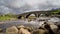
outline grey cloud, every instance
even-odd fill
[[[55,8],[60,8],[60,4],[59,6],[60,2],[60,0],[0,0],[0,12],[5,13],[14,13],[18,14],[24,12],[32,10],[51,10],[52,8],[57,9]]]
[[[11,12],[12,10],[7,7],[3,6],[0,6],[0,12],[4,14]]]

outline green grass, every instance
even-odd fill
[[[4,15],[0,16],[0,20],[10,20],[12,18],[16,18],[16,15],[6,14],[8,15]]]
[[[51,13],[57,14],[60,13],[60,10],[55,10]]]
[[[34,16],[30,16],[27,18],[32,19],[33,17],[33,19],[37,17]]]
[[[0,20],[10,20],[12,18],[7,16],[6,16],[2,16],[1,15]]]

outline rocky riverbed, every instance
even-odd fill
[[[48,32],[48,34],[52,34],[52,32],[55,34],[58,34],[60,32],[60,18],[57,18],[57,17],[50,17],[50,18],[46,17],[45,18],[43,17],[43,18],[37,18],[36,20],[33,20],[33,21],[28,21],[28,19],[27,20],[7,21],[6,23],[0,24],[0,28],[2,28],[3,30],[1,30],[1,32],[5,32],[6,33],[7,28],[13,27],[12,26],[14,26],[15,28],[17,28],[17,26],[20,26],[22,25],[26,27],[33,27],[33,30],[31,31],[36,32],[36,33],[40,31],[41,27],[43,31],[48,30],[47,32]],[[30,34],[34,34],[34,33],[30,32]],[[48,30],[49,28],[50,27],[50,30]],[[49,26],[48,29],[47,26]],[[23,28],[23,30],[26,30]],[[19,31],[18,29],[15,29]],[[52,32],[49,32],[51,30]],[[29,31],[26,31],[29,32]],[[46,25],[48,25],[46,26]],[[35,30],[35,29],[37,29]],[[44,29],[46,29],[44,30]],[[37,31],[37,30],[39,30]],[[54,31],[54,30],[56,30]],[[40,27],[40,28],[39,27]],[[46,27],[46,28],[45,27]],[[47,28],[47,29],[46,28]],[[58,31],[58,32],[57,31]],[[27,33],[26,33],[27,34]],[[39,34],[39,33],[38,34]]]

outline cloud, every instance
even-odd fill
[[[0,6],[0,13],[5,14],[12,12],[12,9],[8,9],[10,8],[4,6]]]
[[[60,0],[48,0],[48,1],[51,5],[59,7],[58,6],[60,7],[59,3],[60,5]]]
[[[0,0],[0,12],[4,12],[5,11],[7,13],[11,12],[12,14],[12,12],[15,13],[20,13],[33,10],[50,10],[54,8],[54,9],[59,8],[60,8],[60,0]]]

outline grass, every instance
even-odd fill
[[[3,20],[1,21],[6,20],[11,20],[12,18],[16,18],[16,16],[14,15],[6,14],[8,15],[4,15],[0,16],[0,20]]]
[[[60,13],[60,10],[55,10],[51,13],[57,14]]]
[[[35,19],[37,17],[33,16],[29,16],[28,18],[31,19]]]
[[[1,15],[0,20],[10,20],[12,18],[7,16],[6,16],[2,16]]]

